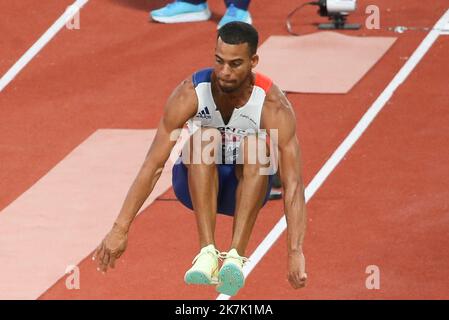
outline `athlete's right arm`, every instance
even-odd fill
[[[178,135],[173,136],[172,133],[178,131],[183,127],[187,120],[196,114],[198,102],[197,97],[192,83],[190,79],[183,81],[173,92],[168,99],[165,107],[163,116],[159,124],[155,138],[137,175],[128,192],[118,216],[111,230],[99,246],[93,258],[98,260],[100,270],[105,272],[109,266],[114,267],[116,258],[119,258],[126,248],[127,240],[127,234],[130,226],[137,213],[145,201],[151,193],[155,185],[162,173],[165,163],[170,155],[172,149],[176,143],[176,139]]]

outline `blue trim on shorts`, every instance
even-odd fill
[[[217,213],[233,216],[235,211],[236,201],[236,191],[238,184],[238,180],[235,174],[235,164],[217,164],[218,168],[218,185],[219,183],[217,202]],[[193,208],[188,185],[188,168],[182,162],[180,157],[173,166],[172,175],[172,183],[175,194],[178,199],[183,205],[192,210]],[[268,201],[272,186],[273,175],[270,175],[266,194],[262,207]]]

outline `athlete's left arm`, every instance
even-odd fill
[[[304,192],[304,187],[302,179],[301,170],[300,148],[296,132],[296,120],[294,111],[289,101],[278,87],[273,85],[269,91],[265,100],[262,116],[262,128],[265,128],[273,141],[274,135],[270,135],[270,130],[277,130],[277,144],[279,157],[280,173],[284,195],[284,207],[287,224],[288,268],[288,280],[294,289],[305,287],[307,276],[305,270],[305,260],[303,252],[303,242],[306,229],[306,223],[307,219]]]

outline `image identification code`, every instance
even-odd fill
[[[270,304],[265,304],[256,305],[248,304],[230,304],[222,305],[222,304],[217,307],[207,306],[191,306],[183,304],[180,306],[176,307],[175,314],[178,315],[199,315],[205,318],[210,314],[225,315],[273,315],[273,311]]]

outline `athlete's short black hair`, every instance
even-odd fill
[[[248,43],[250,54],[252,56],[257,52],[258,40],[259,38],[257,30],[251,25],[247,23],[241,22],[230,22],[221,27],[218,31],[217,40],[219,36],[222,40],[222,41],[228,44],[237,44]]]

